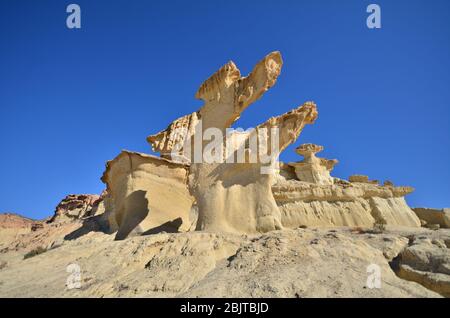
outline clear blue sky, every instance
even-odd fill
[[[56,204],[68,193],[100,193],[104,187],[100,180],[106,161],[113,158],[123,149],[151,152],[145,137],[164,128],[174,119],[198,109],[202,103],[194,99],[194,93],[204,80],[231,58],[245,75],[266,54],[277,49],[282,52],[285,64],[278,82],[263,98],[248,109],[235,126],[248,128],[310,100],[318,103],[319,117],[315,125],[307,126],[297,143],[282,154],[282,161],[299,160],[293,149],[298,144],[309,142],[325,145],[324,157],[340,159],[333,175],[344,178],[356,173],[369,175],[372,179],[391,180],[396,184],[414,186],[417,191],[406,198],[411,206],[450,207],[450,0],[420,1],[356,1],[194,0],[188,1],[4,0],[0,3],[0,136],[1,154],[0,211],[20,213],[33,218],[42,218],[52,213]],[[371,3],[380,4],[382,11],[382,29],[370,31],[366,26],[366,6]],[[66,27],[66,6],[74,2],[82,7],[82,30],[71,30]]]

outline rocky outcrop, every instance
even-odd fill
[[[48,222],[58,222],[69,221],[75,219],[80,219],[95,215],[98,207],[102,199],[99,195],[89,194],[70,194],[63,199],[57,206],[53,216]],[[105,211],[101,211],[102,214]]]
[[[413,208],[413,210],[419,218],[421,220],[425,221],[425,223],[429,225],[427,226],[434,225],[439,225],[440,228],[450,228],[450,209],[448,208],[441,209],[421,208]]]
[[[270,168],[270,164],[258,162],[259,163],[232,163],[210,164],[192,164],[190,171],[190,181],[189,185],[191,192],[196,199],[199,210],[197,229],[218,232],[257,233],[265,232],[282,228],[280,212],[273,197],[271,187],[274,181],[275,176],[274,172],[264,173],[264,168]],[[280,152],[297,138],[304,126],[314,120],[316,115],[316,108],[314,104],[308,103],[293,111],[270,120],[266,123],[257,127],[256,131],[265,125],[273,125],[280,128],[280,142],[279,146]],[[251,138],[249,134],[248,139],[244,138],[242,143]]]
[[[247,107],[258,99],[275,84],[282,68],[282,60],[280,52],[272,52],[259,62],[247,77],[241,77],[240,71],[232,61],[228,62],[202,84],[195,95],[197,99],[203,100],[205,104],[196,112],[180,118],[171,123],[165,130],[147,138],[154,151],[160,153],[162,157],[180,161],[182,157],[186,157],[185,148],[188,141],[195,135],[201,138],[205,130],[212,127],[225,133],[225,129],[231,126],[240,116]],[[185,160],[194,162],[190,157]]]
[[[299,226],[357,226],[370,227],[377,223],[398,226],[420,227],[420,221],[408,206],[403,197],[414,190],[408,187],[381,186],[365,182],[351,183],[344,180],[334,179],[333,184],[326,185],[298,180],[290,167],[282,164],[279,178],[271,188],[276,202],[281,212],[282,224],[286,227],[295,228]]]
[[[160,153],[159,157],[125,151],[109,163],[102,179],[107,185],[118,229],[117,238],[124,238],[134,232],[182,231],[195,230],[249,234],[263,233],[274,230],[302,226],[372,226],[376,223],[416,227],[420,226],[420,221],[404,200],[404,196],[414,190],[409,187],[396,187],[389,181],[380,186],[378,180],[369,180],[368,176],[354,175],[347,181],[332,177],[331,172],[338,160],[315,157],[324,147],[313,144],[304,144],[297,148],[297,152],[304,157],[303,161],[279,165],[278,158],[281,152],[298,138],[305,126],[314,122],[318,115],[316,105],[312,102],[307,102],[287,113],[272,118],[252,129],[245,131],[228,130],[245,110],[275,84],[283,64],[280,52],[272,52],[259,62],[248,76],[242,76],[234,62],[228,62],[202,84],[194,97],[204,101],[204,105],[197,111],[175,120],[164,130],[147,138],[154,151]]]
[[[350,183],[351,182],[358,183],[369,183],[369,177],[366,175],[351,175],[349,178]]]
[[[305,125],[313,123],[317,116],[315,103],[309,102],[288,113],[271,119],[249,132],[228,134],[226,130],[235,122],[246,108],[262,96],[264,92],[274,85],[281,70],[282,60],[279,52],[273,52],[260,61],[248,76],[242,78],[239,70],[233,62],[229,62],[202,84],[196,94],[196,98],[202,99],[205,104],[196,112],[175,120],[167,129],[147,138],[154,151],[160,152],[161,158],[128,152],[124,152],[114,160],[109,162],[103,180],[107,185],[113,199],[116,217],[119,228],[118,237],[125,237],[133,231],[160,230],[167,227],[178,230],[184,231],[190,228],[189,216],[191,208],[198,212],[197,229],[202,230],[247,233],[264,232],[281,228],[280,214],[271,192],[273,175],[261,172],[264,168],[273,169],[279,153],[297,138]],[[211,129],[220,133],[219,145],[213,150],[215,162],[205,162],[203,149],[208,149],[207,136]],[[244,149],[253,140],[259,145],[265,144],[268,151],[264,154],[270,156],[270,162],[261,160],[261,153]],[[243,162],[237,158],[243,150]],[[274,129],[278,130],[276,138],[271,134]],[[144,225],[144,220],[148,220],[148,225]],[[252,162],[249,157],[256,158]]]
[[[14,241],[19,237],[24,234],[30,233],[32,230],[33,224],[38,223],[38,222],[28,218],[12,213],[0,213],[0,251],[6,248]]]
[[[440,294],[445,297],[450,297],[450,237],[449,235],[432,239],[426,236],[420,236],[412,238],[410,245],[402,251],[396,260],[397,272],[398,276],[404,279],[416,282]]]
[[[405,186],[396,186],[390,181],[371,180],[365,175],[351,175],[348,181],[331,176],[337,160],[316,157],[323,147],[315,144],[302,144],[295,150],[304,160],[287,164],[278,162],[279,154],[296,141],[307,124],[313,124],[318,115],[316,103],[309,102],[245,131],[229,131],[231,126],[247,108],[273,86],[281,72],[282,60],[279,52],[273,52],[260,61],[248,76],[242,76],[234,62],[227,63],[201,85],[195,96],[205,102],[199,110],[175,120],[164,130],[146,139],[161,157],[124,150],[107,164],[102,180],[108,187],[101,195],[69,195],[58,204],[54,215],[48,222],[28,220],[11,214],[0,215],[0,296],[7,297],[140,297],[450,297],[450,231],[438,227],[449,227],[448,210],[410,209],[404,198],[415,189]],[[62,288],[67,281],[69,263],[81,268],[81,288]],[[374,267],[378,272],[378,288],[368,283]],[[434,229],[420,228],[421,221]]]
[[[190,191],[195,198],[198,209],[197,229],[218,232],[254,233],[265,232],[281,228],[280,214],[271,193],[271,186],[274,174],[261,172],[265,165],[272,163],[262,162],[258,149],[244,149],[253,140],[259,145],[270,145],[273,158],[277,158],[280,152],[295,141],[306,124],[313,123],[317,115],[316,105],[310,102],[290,112],[271,119],[247,133],[226,134],[226,129],[239,118],[242,112],[274,85],[282,67],[282,60],[279,52],[273,52],[260,61],[247,77],[241,77],[240,72],[233,62],[228,63],[202,84],[196,95],[206,103],[197,113],[197,118],[201,118],[201,128],[189,129],[194,131],[194,138],[201,136],[209,129],[215,129],[222,133],[223,139],[219,140],[218,152],[220,152],[218,163],[199,162],[195,160],[190,165],[189,186]],[[244,160],[237,162],[240,148],[244,153]],[[274,141],[271,134],[272,128],[277,129],[278,135]],[[235,147],[230,151],[224,147],[232,143]],[[202,150],[194,147],[193,152],[197,154]],[[276,140],[276,150],[271,147]],[[207,146],[204,141],[200,147]]]
[[[107,163],[107,168],[102,179],[108,186],[107,191],[111,196],[114,209],[114,217],[118,227],[116,239],[123,239],[131,233],[148,233],[164,231],[172,232],[189,230],[191,226],[190,216],[193,199],[189,193],[187,186],[188,165],[166,159],[134,152],[122,151],[120,155]]]
[[[349,177],[349,181],[353,183],[365,183],[377,185],[379,184],[379,181],[377,180],[369,180],[369,177],[365,175],[352,175]],[[393,183],[390,181],[385,181],[384,185],[387,186],[393,186]]]
[[[14,229],[25,228],[31,228],[32,224],[36,222],[35,221],[31,219],[24,217],[14,213],[0,213],[0,228],[4,229],[8,229],[10,228]]]

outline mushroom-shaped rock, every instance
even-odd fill
[[[307,144],[303,144],[296,148],[296,153],[304,157],[304,161],[310,160],[317,157],[314,156],[319,152],[323,151],[323,146],[318,145],[309,143]]]
[[[327,159],[315,157],[317,153],[323,150],[323,146],[318,145],[309,143],[310,144],[303,144],[296,148],[296,153],[303,156],[304,160],[299,162],[289,163],[290,166],[294,167],[297,178],[301,181],[303,181],[323,185],[330,185],[334,183],[333,179],[330,175],[331,171],[338,162],[338,160],[334,159]]]

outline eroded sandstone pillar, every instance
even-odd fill
[[[299,162],[289,163],[290,166],[294,167],[297,178],[301,181],[303,181],[323,185],[330,185],[334,183],[333,179],[330,174],[330,173],[334,167],[338,162],[336,159],[327,159],[315,157],[317,153],[323,150],[323,146],[312,144],[303,144],[296,148],[296,152],[300,155],[304,157],[304,160]]]

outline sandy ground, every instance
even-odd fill
[[[114,241],[114,235],[107,235],[100,232],[88,232],[75,239],[63,239],[81,227],[81,223],[70,223],[51,226],[25,235],[19,240],[27,243],[17,245],[17,238],[9,242],[10,248],[4,248],[0,254],[0,297],[7,297],[441,297],[441,295],[417,283],[398,277],[392,268],[400,253],[412,245],[426,248],[427,255],[436,250],[445,269],[449,254],[450,230],[433,231],[425,229],[389,229],[381,234],[372,234],[349,228],[331,229],[303,229],[276,231],[257,236],[245,236],[196,232],[170,234],[166,233],[134,237],[121,241]],[[39,245],[45,246],[46,252],[24,260],[24,254]],[[382,285],[374,284],[378,276]],[[444,275],[444,288],[449,275]],[[420,268],[425,271],[434,269]]]

